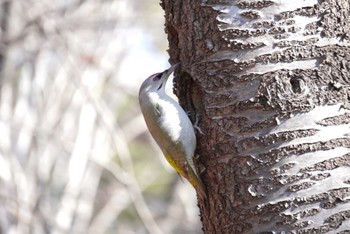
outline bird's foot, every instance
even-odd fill
[[[196,120],[194,124],[194,128],[202,135],[205,135],[199,126],[199,114],[196,113]]]

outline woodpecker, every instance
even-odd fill
[[[142,113],[149,131],[161,150],[168,162],[178,173],[189,181],[196,190],[199,196],[201,196],[204,200],[206,197],[206,191],[198,175],[194,166],[193,159],[196,146],[196,137],[192,123],[186,113],[177,102],[165,93],[165,87],[167,80],[170,75],[180,64],[175,64],[168,69],[160,73],[153,74],[144,81],[139,90],[139,101]]]

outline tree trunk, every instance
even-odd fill
[[[343,233],[350,230],[350,114],[349,107],[350,91],[349,0],[283,0],[269,1],[239,0],[218,1],[212,0],[192,1],[163,0],[161,4],[166,14],[166,28],[170,45],[171,63],[182,62],[182,67],[175,79],[175,91],[182,105],[190,114],[193,121],[199,115],[199,126],[204,134],[197,133],[196,166],[208,191],[208,201],[199,201],[204,233]]]

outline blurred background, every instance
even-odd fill
[[[182,182],[174,171],[168,165],[148,133],[139,109],[137,97],[139,87],[145,78],[168,67],[167,40],[164,31],[164,13],[157,0],[1,0],[0,11],[0,201],[0,233],[36,233],[95,233],[202,233],[194,189],[186,182]]]

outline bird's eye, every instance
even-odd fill
[[[152,76],[153,78],[152,77],[153,81],[157,81],[162,77],[162,73],[158,73],[156,74],[155,74]]]

